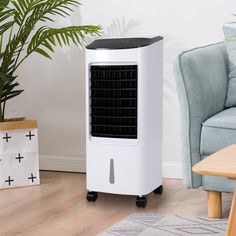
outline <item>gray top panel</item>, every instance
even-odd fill
[[[124,49],[137,48],[147,46],[152,44],[163,39],[163,37],[159,36],[151,38],[115,38],[103,39],[99,39],[94,41],[90,44],[85,47],[88,49],[95,49],[93,50],[100,49]]]

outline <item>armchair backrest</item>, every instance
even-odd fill
[[[207,119],[217,113],[223,110],[226,96],[228,79],[228,59],[226,49],[224,43],[219,43],[217,44],[211,45],[184,52],[178,56],[174,64],[174,73],[180,105],[181,115],[181,131],[183,170],[183,176],[186,187],[191,188],[196,188],[201,186],[201,176],[197,175],[192,172],[192,166],[201,160],[200,147],[200,143],[202,123]]]

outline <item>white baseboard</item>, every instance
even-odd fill
[[[40,155],[39,158],[39,164],[40,170],[48,170],[59,171],[76,172],[80,172],[85,173],[86,167],[86,161],[84,157],[80,157],[64,156],[44,155]]]
[[[163,177],[166,178],[178,179],[182,179],[182,165],[179,163],[167,162],[163,162]]]
[[[63,171],[72,172],[80,172],[85,173],[86,169],[86,159],[83,157],[60,156],[48,155],[40,155],[40,169],[43,170]],[[181,164],[177,163],[168,162],[164,162],[163,165],[163,177],[166,178],[182,179],[182,171]]]

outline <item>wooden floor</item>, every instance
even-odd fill
[[[85,200],[86,195],[85,178],[85,174],[41,171],[41,185],[39,186],[20,188],[0,191],[0,236],[10,236],[14,235],[27,236],[49,236],[53,235],[57,236],[64,235],[68,236],[75,235],[87,235],[89,236],[96,235],[104,230],[111,225],[123,219],[130,214],[138,212],[155,212],[169,214],[180,214],[184,216],[194,216],[207,217],[207,211],[206,193],[202,190],[186,190],[180,180],[164,179],[164,190],[163,195],[159,196],[152,194],[148,195],[148,206],[144,209],[135,208],[135,197],[104,194],[100,194],[96,203],[90,203]],[[223,209],[224,217],[228,217],[232,194],[223,194]]]

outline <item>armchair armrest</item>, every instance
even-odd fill
[[[223,110],[226,96],[228,79],[228,58],[224,42],[216,44],[203,47],[184,52],[177,58],[174,64],[174,73],[180,105],[181,117],[181,132],[182,150],[183,172],[184,182],[187,188],[196,188],[201,186],[201,176],[197,175],[192,172],[192,166],[201,160],[200,147],[200,143],[202,123],[207,119],[217,113]]]

